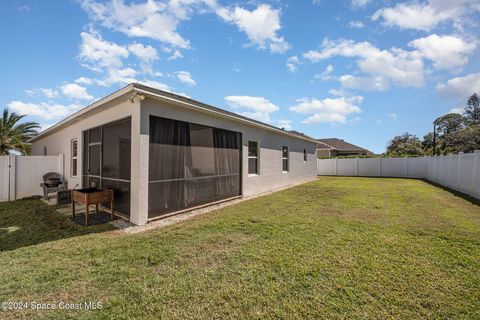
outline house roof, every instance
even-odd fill
[[[371,152],[366,149],[350,143],[345,141],[346,140],[335,138],[328,138],[324,139],[317,139],[318,143],[318,146],[322,148],[327,148],[334,149],[342,151],[368,151],[370,154]]]
[[[301,132],[294,130],[288,130],[288,132],[298,135],[309,138],[309,139],[316,140],[316,139],[305,134]]]
[[[301,133],[288,131],[273,126],[235,113],[206,104],[187,97],[168,92],[140,84],[136,83],[132,83],[89,105],[57,123],[46,129],[30,140],[32,142],[57,131],[92,114],[96,110],[104,106],[109,102],[126,95],[135,93],[142,94],[150,98],[169,102],[186,108],[208,113],[221,117],[258,127],[284,135],[316,143],[316,140]]]

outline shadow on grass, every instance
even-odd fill
[[[74,222],[68,217],[57,212],[54,207],[49,206],[38,200],[18,200],[16,201],[0,203],[0,251],[14,250],[19,248],[57,240],[89,234],[102,232],[115,229],[111,224],[104,224],[86,227],[83,227]]]
[[[478,199],[469,195],[456,190],[450,188],[431,181],[424,179],[421,180],[431,185],[444,190],[455,195],[456,196],[461,198],[475,205],[480,206],[480,199]]]

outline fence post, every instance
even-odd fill
[[[479,170],[477,168],[480,164],[480,150],[476,150],[474,153],[474,163],[473,170],[472,175],[473,173],[472,180],[471,190],[470,194],[473,196],[478,197],[480,194],[480,192],[476,192],[478,191],[476,190],[479,185],[477,181],[480,177],[476,177],[480,175],[480,174]]]
[[[355,168],[356,176],[360,175],[359,174],[359,158],[355,158]]]
[[[338,158],[335,158],[335,176],[338,176]]]
[[[8,200],[11,201],[16,200],[16,157],[12,155],[9,155],[9,177]]]

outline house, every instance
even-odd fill
[[[115,207],[119,214],[133,223],[139,225],[183,211],[226,200],[255,195],[316,178],[316,152],[317,140],[289,132],[261,122],[181,96],[138,84],[131,84],[81,110],[45,130],[31,141],[33,155],[65,155],[65,165],[66,179],[70,188],[94,186],[114,189]]]
[[[335,157],[340,156],[369,155],[374,154],[368,150],[345,141],[343,139],[333,138],[329,138],[327,139],[317,139],[318,142],[317,147],[317,157]]]

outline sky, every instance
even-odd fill
[[[377,153],[384,152],[388,142],[393,136],[406,132],[422,136],[432,129],[433,119],[449,112],[460,112],[471,93],[480,92],[480,0],[432,0],[400,1],[376,0],[299,0],[291,1],[151,0],[128,1],[62,0],[5,0],[0,2],[0,36],[2,40],[0,55],[0,106],[27,116],[25,120],[39,122],[44,129],[78,110],[132,82],[137,82],[179,94],[283,128],[296,130],[316,138],[341,138]]]

